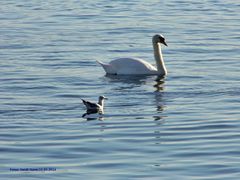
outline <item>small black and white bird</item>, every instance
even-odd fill
[[[109,99],[103,96],[99,96],[99,98],[98,103],[95,103],[87,101],[83,99],[82,98],[83,103],[86,107],[87,108],[87,112],[82,115],[82,117],[85,117],[86,115],[95,114],[100,114],[100,115],[104,114],[104,100],[105,100]]]

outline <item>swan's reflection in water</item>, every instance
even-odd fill
[[[159,76],[155,79],[156,85],[155,83],[153,87],[156,88],[155,92],[162,92],[164,89],[164,78],[165,77]]]
[[[110,83],[112,84],[114,83],[118,83],[117,86],[118,84],[117,88],[115,85],[113,88],[113,90],[118,91],[126,90],[130,89],[129,90],[134,88],[139,87],[146,84],[148,81],[152,79],[152,76],[140,76],[142,75],[136,76],[130,76],[124,75],[120,76],[114,75],[105,75],[105,79]]]
[[[139,86],[147,84],[149,82],[155,81],[156,83],[152,86],[156,89],[155,92],[159,92],[163,90],[164,81],[164,77],[162,76],[151,76],[147,75],[129,76],[125,75],[120,76],[114,75],[105,75],[104,78],[110,83],[118,83],[120,89],[123,88],[123,89],[128,88],[126,89],[131,89],[135,87],[139,87]]]

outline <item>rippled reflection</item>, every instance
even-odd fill
[[[105,77],[109,83],[118,83],[118,86],[113,88],[113,90],[119,91],[123,90],[132,89],[138,87],[139,87],[146,84],[146,82],[152,79],[152,76],[141,76],[143,75],[137,76],[130,76],[124,75],[120,76],[114,75],[105,75]]]
[[[156,91],[154,92],[160,92],[164,90],[164,77],[160,76],[158,76],[155,80],[156,84],[154,84],[154,88],[156,88]]]
[[[87,121],[97,120],[102,121],[104,120],[104,117],[96,117],[94,118],[86,118]]]
[[[155,81],[156,82],[153,86],[155,89],[155,96],[156,110],[157,114],[161,114],[163,112],[164,108],[164,102],[163,98],[164,88],[164,77],[160,77],[160,76],[156,78]],[[163,119],[162,115],[157,115],[153,116],[155,121],[159,121]]]

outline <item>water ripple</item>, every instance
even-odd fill
[[[23,179],[31,178],[46,179],[158,179],[228,179],[239,179],[239,121],[239,31],[239,3],[235,1],[222,2],[213,0],[199,2],[172,0],[166,2],[150,1],[110,1],[104,0],[96,2],[58,1],[54,0],[40,3],[11,0],[0,3],[2,7],[0,17],[1,26],[0,33],[0,141],[0,158],[2,165],[0,172],[0,179],[10,179],[16,177]],[[159,32],[165,36],[169,46],[162,49],[165,62],[169,72],[168,77],[146,76],[113,76],[105,75],[101,67],[97,64],[96,60],[107,62],[115,58],[126,57],[136,57],[146,59],[149,63],[154,64],[151,41],[151,36]],[[109,99],[105,104],[105,114],[103,118],[87,120],[81,117],[85,110],[80,98],[96,101],[99,95],[106,95]],[[54,167],[57,171],[10,171],[10,168],[48,168]]]

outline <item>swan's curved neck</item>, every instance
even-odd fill
[[[167,73],[167,69],[166,69],[162,54],[161,47],[160,43],[155,43],[153,42],[154,53],[155,61],[156,61],[157,69],[160,75],[166,75]]]

